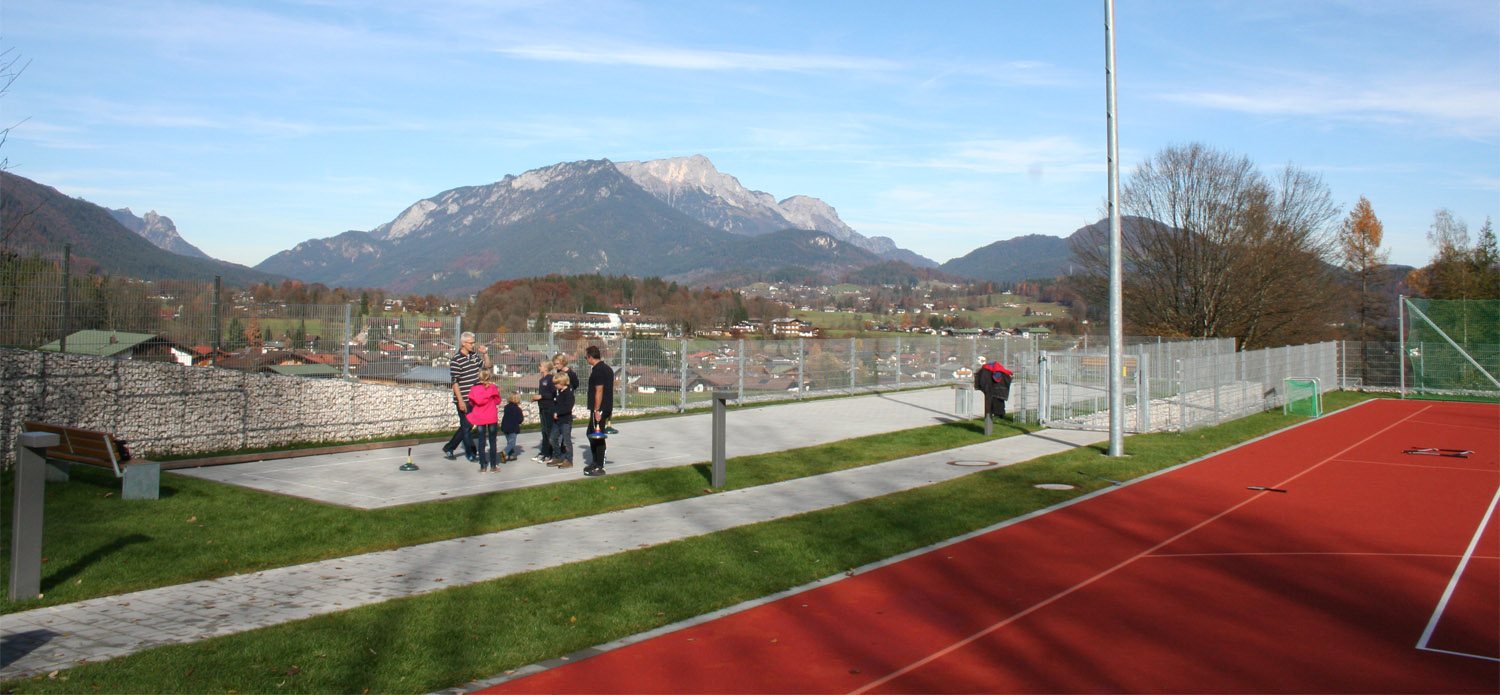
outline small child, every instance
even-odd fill
[[[553,423],[552,428],[552,444],[553,456],[548,465],[560,468],[572,468],[573,450],[571,432],[575,399],[575,390],[567,371],[555,371],[553,378],[556,394],[551,415]]]
[[[519,391],[515,391],[508,396],[500,425],[500,432],[506,436],[506,447],[501,458],[502,462],[516,459],[520,452],[516,445],[517,438],[524,416],[520,405],[521,395]]]
[[[501,398],[498,387],[492,383],[493,376],[489,369],[480,369],[478,376],[478,383],[470,389],[469,395],[472,411],[469,415],[469,421],[473,428],[473,435],[480,472],[488,470],[498,471],[498,463],[504,460],[504,456],[497,447],[498,421],[498,408]],[[488,457],[485,451],[488,443]]]

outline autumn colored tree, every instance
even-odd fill
[[[1389,315],[1383,290],[1382,271],[1388,260],[1388,251],[1382,249],[1383,227],[1366,198],[1361,196],[1337,234],[1338,253],[1343,268],[1349,272],[1352,293],[1354,325],[1351,336],[1359,341],[1361,353],[1361,375],[1367,379],[1365,352],[1367,342],[1381,339],[1385,322]]]

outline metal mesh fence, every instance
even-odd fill
[[[1325,391],[1338,388],[1339,344],[1334,342],[1235,352],[1233,339],[1205,339],[1188,341],[1128,342],[1123,354],[1125,385],[1125,427],[1127,432],[1184,431],[1215,424],[1282,405],[1284,385],[1285,378],[1317,378]],[[1108,352],[1091,352],[1049,352],[1041,355],[1041,422],[1052,426],[1085,429],[1108,430]]]
[[[476,336],[493,360],[498,383],[504,391],[535,392],[539,365],[562,353],[585,380],[584,347],[597,344],[617,373],[616,408],[636,410],[681,410],[709,403],[714,391],[733,391],[742,403],[915,387],[952,386],[958,411],[979,414],[972,390],[972,372],[982,363],[999,360],[1015,373],[1009,410],[1020,418],[1061,426],[1108,428],[1108,359],[1105,345],[1090,336],[987,337],[896,334],[857,338],[754,340],[571,337],[550,333],[495,333]],[[357,315],[352,304],[299,304],[258,302],[245,291],[225,291],[212,282],[136,280],[64,273],[53,260],[8,258],[0,266],[0,346],[42,350],[408,386],[447,388],[449,360],[464,326],[460,316],[420,316],[400,311]],[[1124,358],[1126,425],[1130,431],[1186,430],[1279,406],[1283,378],[1318,378],[1325,388],[1401,389],[1405,384],[1426,392],[1487,392],[1482,370],[1500,374],[1500,302],[1422,302],[1414,303],[1404,353],[1402,343],[1327,343],[1236,353],[1233,340],[1127,337]]]

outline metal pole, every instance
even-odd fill
[[[685,337],[680,340],[680,365],[679,394],[680,398],[679,403],[679,412],[685,411],[687,400],[687,356],[688,342]]]
[[[344,315],[343,365],[343,378],[347,381],[350,377],[350,343],[352,335],[352,304],[346,303]]]
[[[728,391],[713,391],[712,421],[712,456],[711,487],[722,488],[726,485],[726,400],[734,398],[734,392]]]
[[[806,388],[804,354],[804,337],[798,336],[798,375],[797,396],[798,400],[803,399],[803,393]]]
[[[629,379],[628,376],[628,359],[630,338],[625,336],[622,340],[620,359],[620,369],[619,373],[620,393],[620,406],[622,410],[628,407]]]
[[[902,367],[901,337],[897,335],[895,341],[895,382],[897,390],[901,389]]]
[[[1109,340],[1109,387],[1110,393],[1109,456],[1123,456],[1124,400],[1123,360],[1121,355],[1123,343],[1122,275],[1122,238],[1119,206],[1119,158],[1116,110],[1117,106],[1114,29],[1114,0],[1105,0],[1105,15],[1108,175],[1108,207],[1110,223]]]
[[[70,332],[71,314],[71,277],[70,273],[71,259],[71,244],[67,243],[64,248],[63,277],[63,318],[59,353],[67,353],[67,338]]]
[[[850,392],[852,393],[856,386],[856,371],[857,339],[852,337],[849,340],[849,364]]]
[[[741,337],[738,341],[737,353],[738,371],[738,399],[743,401],[744,397],[745,356],[744,351],[745,340]]]
[[[1403,295],[1398,299],[1398,337],[1399,346],[1398,371],[1400,376],[1399,380],[1401,397],[1406,398],[1406,384],[1405,373],[1407,352],[1406,354],[1405,339],[1406,331],[1404,306],[1407,298]]]
[[[222,287],[221,276],[216,275],[214,279],[213,309],[214,353],[213,363],[217,366],[222,350],[221,310],[222,296]]]

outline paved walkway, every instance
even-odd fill
[[[993,464],[1008,465],[1101,440],[1101,433],[1048,430],[855,469],[560,522],[119,595],[5,615],[0,634],[0,677],[17,677],[65,669],[77,663],[102,661],[158,646],[231,634],[393,599],[470,584],[844,504],[959,477]],[[885,431],[902,428],[864,416],[869,399],[893,399],[884,395],[823,402],[825,407],[850,410],[843,418]],[[732,415],[738,421],[784,422],[787,412],[814,403],[741,410]],[[838,427],[828,430],[802,421],[795,428],[805,440],[845,439]],[[691,431],[691,417],[657,421],[664,427]],[[621,437],[648,429],[645,421],[623,424]],[[902,419],[903,427],[931,424]],[[684,457],[681,464],[704,460],[700,457]]]
[[[500,473],[478,474],[476,465],[462,459],[447,461],[441,455],[441,442],[413,447],[411,454],[418,471],[399,471],[407,456],[407,448],[382,449],[176,470],[172,472],[355,508],[368,509],[430,501],[552,483],[581,476],[584,452],[588,449],[583,427],[574,425],[573,440],[579,455],[573,469],[552,469],[529,461],[541,439],[537,432],[523,432],[517,441],[527,452],[520,460],[503,466]],[[732,405],[726,416],[726,456],[734,457],[786,450],[893,431],[968,419],[955,411],[955,392],[948,387],[741,408]],[[707,413],[619,422],[620,434],[609,437],[607,458],[611,474],[692,464],[711,460],[711,414]]]

